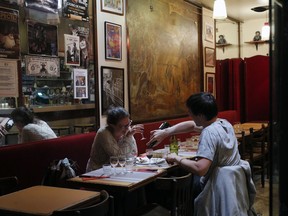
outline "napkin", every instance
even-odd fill
[[[109,178],[110,176],[105,175],[95,176],[81,175],[79,176],[83,181],[92,180],[105,178]]]

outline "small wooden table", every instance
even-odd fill
[[[86,204],[90,202],[96,202],[100,200],[100,192],[80,190],[71,189],[55,187],[44,186],[35,186],[12,193],[0,197],[0,215],[7,213],[12,213],[15,215],[40,215],[47,216],[51,215],[56,210],[61,210],[73,207],[78,207]]]

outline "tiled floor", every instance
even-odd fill
[[[257,192],[256,194],[256,198],[254,203],[254,207],[256,211],[259,216],[269,216],[269,181],[267,178],[265,182],[265,186],[266,187],[262,188],[260,179],[258,180],[256,180],[255,184]]]

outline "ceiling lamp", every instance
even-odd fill
[[[226,19],[227,17],[226,5],[224,0],[215,0],[214,3],[213,18],[214,19]]]
[[[262,38],[262,40],[269,40],[270,34],[270,27],[268,22],[265,22],[263,27],[262,28],[261,34]]]

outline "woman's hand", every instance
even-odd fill
[[[129,130],[127,131],[126,136],[132,136],[136,133],[143,133],[144,131],[144,125],[142,124],[135,124],[137,125],[130,126]]]

